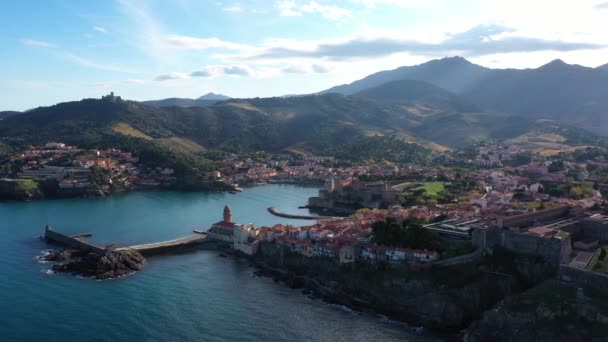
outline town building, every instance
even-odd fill
[[[223,241],[229,243],[233,243],[234,239],[234,231],[235,225],[232,221],[232,215],[230,207],[226,205],[223,211],[223,220],[216,223],[209,229],[207,233],[209,237],[219,241]]]
[[[121,102],[122,100],[120,96],[115,96],[113,91],[108,95],[102,96],[102,98],[100,98],[104,101],[111,102]]]

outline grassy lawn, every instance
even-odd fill
[[[590,271],[604,274],[608,274],[608,246],[605,246],[598,249],[593,256],[587,267],[587,270]],[[604,253],[601,252],[604,251]]]
[[[437,198],[439,197],[439,193],[443,191],[445,188],[445,183],[443,182],[428,182],[426,183],[421,187],[414,189],[417,190],[424,190],[426,195],[430,198]]]

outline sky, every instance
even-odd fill
[[[100,96],[112,91],[126,99],[145,100],[173,97],[197,97],[209,92],[221,93],[233,97],[264,97],[317,92],[339,84],[348,83],[378,71],[419,64],[432,59],[448,56],[462,56],[475,63],[494,68],[535,68],[558,58],[568,63],[594,67],[608,63],[608,0],[258,0],[111,0],[99,1],[77,0],[3,1],[0,19],[0,110],[24,110],[40,106]]]

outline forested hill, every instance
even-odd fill
[[[422,162],[430,153],[418,144],[407,144],[403,140],[384,137],[370,137],[374,135],[389,136],[399,133],[406,134],[406,129],[394,129],[393,121],[406,114],[404,110],[379,105],[370,100],[344,97],[340,94],[287,99],[278,98],[245,100],[233,100],[209,107],[172,107],[156,108],[129,101],[119,103],[97,100],[87,100],[65,103],[33,110],[24,115],[8,118],[0,122],[0,134],[7,145],[20,146],[58,141],[89,147],[102,145],[109,140],[116,141],[117,136],[129,136],[143,140],[160,142],[171,147],[196,152],[212,149],[232,151],[280,151],[291,148],[306,152],[319,153],[348,153],[349,144],[367,141],[381,145],[390,144],[411,162]],[[369,151],[370,156],[381,157]]]
[[[386,160],[404,163],[423,163],[431,158],[431,150],[442,151],[449,147],[460,146],[476,140],[513,138],[549,124],[539,123],[528,118],[479,111],[457,96],[431,85],[396,81],[354,96],[330,94],[283,98],[229,99],[208,107],[153,107],[130,101],[85,100],[38,108],[0,121],[0,144],[17,149],[28,145],[59,141],[89,148],[128,144],[141,146],[147,145],[190,155],[202,155],[208,150],[219,150],[233,152],[250,152],[262,150],[272,152],[289,150],[300,153],[327,154],[353,160]]]
[[[13,116],[21,114],[21,112],[15,111],[0,111],[0,120]]]

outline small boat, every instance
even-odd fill
[[[203,231],[198,229],[194,229],[193,232],[199,234],[207,234]]]
[[[234,191],[239,192],[243,191],[243,189],[239,187],[235,187],[234,190]]]

